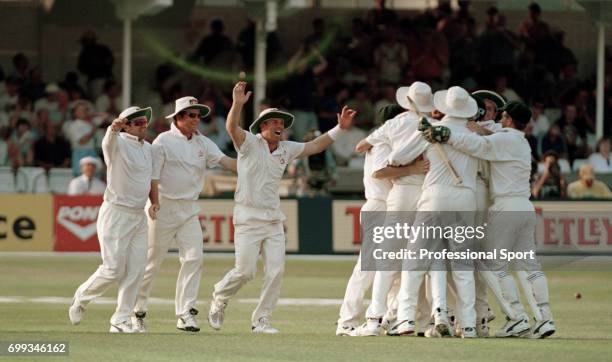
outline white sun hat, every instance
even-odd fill
[[[119,118],[125,118],[129,121],[136,118],[143,117],[147,118],[147,126],[150,122],[152,117],[152,107],[141,108],[137,106],[131,106],[122,111],[119,115]]]
[[[287,112],[282,111],[276,108],[268,108],[261,112],[258,117],[251,125],[249,129],[251,133],[256,134],[260,132],[260,127],[263,122],[270,119],[279,119],[283,120],[284,125],[285,129],[289,129],[292,125],[294,120],[294,116]]]
[[[434,110],[433,101],[433,97],[431,87],[425,83],[417,81],[413,83],[408,87],[401,87],[396,90],[396,102],[403,108],[417,112],[410,104],[408,97],[415,103],[418,108],[418,111],[423,112],[430,112]]]
[[[478,112],[478,107],[476,102],[465,89],[458,86],[454,86],[446,90],[439,91],[434,94],[434,107],[444,114],[450,116],[462,118],[469,118],[474,116]]]
[[[199,104],[197,99],[191,96],[188,96],[177,99],[175,102],[175,112],[164,118],[171,119],[175,116],[182,111],[186,109],[199,109],[201,114],[200,113],[200,118],[206,117],[211,111],[209,107],[203,104]]]

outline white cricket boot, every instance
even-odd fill
[[[488,323],[488,319],[487,317],[483,317],[477,324],[476,326],[476,330],[478,337],[482,338],[486,338],[490,336],[490,329]]]
[[[505,318],[508,320],[503,327],[496,331],[495,335],[497,338],[516,337],[520,337],[530,332],[530,328],[527,316],[524,315],[515,320],[509,318]]]
[[[85,308],[80,305],[81,304],[75,305],[75,301],[73,299],[73,304],[70,306],[69,311],[69,318],[72,324],[76,325],[80,324],[84,311],[85,313]]]
[[[191,308],[188,313],[180,317],[177,322],[177,329],[190,332],[199,332],[200,330],[195,317],[199,312],[195,308]]]
[[[550,336],[555,333],[556,329],[555,326],[554,321],[550,320],[544,320],[542,321],[537,321],[533,328],[533,329],[529,338],[538,339],[542,339]]]
[[[135,313],[131,318],[132,324],[132,328],[133,328],[135,332],[141,333],[145,333],[146,331],[146,327],[144,319],[146,316],[146,312],[138,311],[140,312],[135,312]]]
[[[336,331],[336,336],[351,336],[354,331],[356,328],[351,326],[347,326],[339,324],[338,325]]]
[[[450,337],[451,335],[449,322],[445,311],[442,311],[439,307],[434,314],[434,321],[435,329],[437,333],[440,337]]]
[[[351,336],[359,336],[363,337],[368,336],[380,336],[382,328],[381,327],[381,318],[367,318],[367,321],[363,324],[355,329],[351,334]]]
[[[410,336],[415,335],[416,325],[414,321],[403,320],[396,324],[391,327],[387,334],[391,336]]]
[[[461,338],[476,338],[478,337],[477,333],[476,328],[472,327],[466,327],[462,329],[461,334]]]
[[[123,321],[123,322],[115,324],[111,324],[111,326],[109,332],[112,333],[133,333],[138,332],[132,328],[132,325],[130,321]]]
[[[224,311],[227,305],[227,303],[216,302],[214,299],[211,303],[210,309],[208,315],[208,322],[211,327],[216,330],[220,330],[222,326],[224,319]]]
[[[271,334],[275,334],[280,332],[278,329],[271,327],[269,321],[267,317],[260,317],[256,324],[252,326],[252,332],[255,333]]]

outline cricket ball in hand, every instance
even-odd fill
[[[242,70],[239,74],[239,78],[240,80],[244,80],[246,77],[246,73],[243,71]]]
[[[577,292],[576,294],[575,292],[575,298],[577,299],[581,299],[582,297],[581,293]]]

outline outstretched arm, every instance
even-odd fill
[[[341,114],[337,114],[338,124],[336,127],[324,134],[311,141],[306,143],[304,148],[297,158],[307,157],[314,154],[319,153],[325,150],[333,143],[340,133],[347,129],[351,126],[353,119],[357,112],[345,106],[344,106]]]
[[[233,102],[228,114],[226,124],[226,129],[238,151],[245,140],[245,131],[240,126],[240,118],[242,109],[244,105],[248,100],[252,92],[251,91],[245,92],[246,86],[246,82],[238,82],[233,89]]]
[[[225,156],[218,162],[223,166],[223,167],[235,173],[237,173],[237,161],[236,159]]]

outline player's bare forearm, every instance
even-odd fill
[[[407,176],[412,175],[422,174],[426,174],[429,170],[429,161],[422,158],[419,158],[410,164],[402,166],[387,166],[384,168],[376,171],[371,175],[377,179],[389,179]]]
[[[300,158],[307,157],[311,155],[319,153],[324,151],[334,142],[330,136],[326,133],[319,136],[311,141],[306,143],[303,152],[297,157]]]
[[[149,194],[149,199],[152,205],[153,204],[159,204],[159,196],[158,189],[159,181],[157,180],[151,180],[151,186]]]
[[[363,138],[357,145],[356,144],[355,151],[359,153],[364,153],[370,150],[373,146],[373,145],[368,142],[367,139]]]
[[[237,173],[237,160],[226,156],[221,159],[220,163],[224,168],[229,170],[235,173]]]
[[[241,112],[244,105],[248,100],[251,94],[251,91],[246,92],[246,82],[238,82],[233,89],[232,97],[233,101],[227,117],[226,125],[226,129],[236,147],[240,148],[245,138],[244,130],[240,126],[240,122]]]

